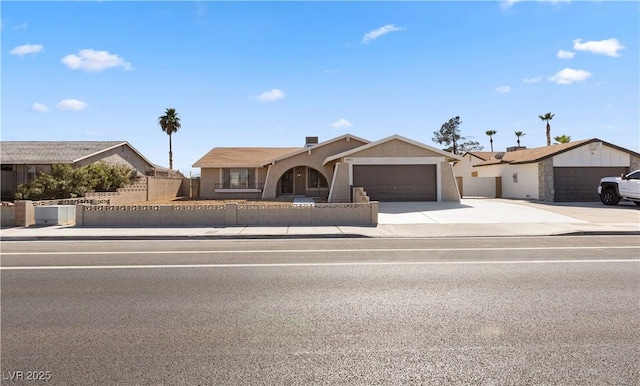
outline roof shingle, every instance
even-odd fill
[[[46,164],[65,163],[69,164],[93,154],[98,153],[122,144],[127,144],[127,141],[2,141],[0,145],[0,162],[4,164]]]
[[[214,148],[193,164],[193,167],[207,168],[232,167],[260,167],[272,160],[292,152],[299,151],[301,147],[274,148],[255,147],[219,147]]]

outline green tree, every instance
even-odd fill
[[[459,125],[462,123],[459,116],[455,116],[448,121],[443,123],[439,131],[434,131],[432,141],[439,144],[447,146],[442,150],[456,154],[463,154],[466,152],[476,150],[481,150],[484,148],[476,141],[471,141],[460,135]]]
[[[551,146],[551,128],[549,122],[551,120],[552,120],[555,114],[549,112],[543,115],[539,115],[539,117],[542,121],[546,121],[546,132],[547,146]]]
[[[77,169],[67,164],[54,164],[50,173],[41,173],[31,184],[21,184],[14,198],[19,199],[39,200],[61,199],[81,197],[91,191],[114,191],[118,188],[125,186],[130,180],[133,171],[125,166],[113,165],[102,161],[97,163],[85,166]]]
[[[562,134],[564,135],[554,137],[554,139],[558,144],[562,144],[571,142],[571,136],[569,136]]]
[[[526,133],[522,131],[515,131],[515,134],[517,138],[517,142],[518,148],[520,145],[520,139],[521,137],[526,135]]]
[[[493,152],[493,135],[497,134],[497,131],[495,130],[487,130],[486,133],[486,135],[488,135],[490,139],[490,142],[491,152]]]
[[[167,108],[164,115],[160,116],[158,119],[159,124],[162,129],[169,137],[169,168],[172,173],[172,135],[172,134],[178,131],[181,126],[180,118],[175,109],[173,108]]]

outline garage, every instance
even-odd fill
[[[599,201],[597,190],[598,185],[601,178],[611,176],[617,176],[628,173],[628,168],[624,167],[554,167],[554,202],[578,202]]]
[[[358,187],[363,187],[370,199],[376,201],[437,201],[437,176],[435,164],[427,164],[423,165],[353,165],[353,186]]]

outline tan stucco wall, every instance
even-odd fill
[[[263,199],[274,199],[277,195],[277,183],[281,176],[288,170],[297,166],[306,166],[318,170],[326,179],[329,184],[331,184],[333,173],[333,164],[331,163],[325,166],[322,165],[325,159],[330,156],[344,152],[363,145],[364,143],[353,138],[348,141],[344,139],[315,148],[312,148],[305,152],[289,158],[276,162],[275,165],[271,165],[271,169],[269,172],[269,179],[265,183]]]
[[[441,177],[442,197],[442,201],[449,202],[460,202],[460,196],[452,165],[448,162],[440,162]]]
[[[125,145],[122,145],[110,150],[82,160],[76,163],[77,167],[85,166],[102,160],[110,164],[127,166],[132,169],[137,170],[140,174],[145,175],[152,172],[153,167],[129,147]]]
[[[442,154],[431,151],[397,139],[395,139],[382,143],[376,146],[349,155],[348,158],[355,157],[442,157]]]
[[[351,197],[350,193],[349,176],[349,163],[336,163],[337,168],[335,172],[334,183],[330,187],[330,193],[329,202],[350,202]],[[331,184],[331,181],[328,182]]]
[[[220,169],[214,168],[201,168],[200,189],[200,197],[205,198],[214,198],[215,194],[215,184],[219,182],[220,178]]]

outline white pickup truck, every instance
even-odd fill
[[[606,177],[601,179],[598,188],[598,193],[603,204],[608,205],[617,205],[621,199],[632,201],[640,207],[640,170],[637,170],[625,175],[618,177]]]

